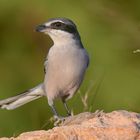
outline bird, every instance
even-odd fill
[[[10,110],[12,110],[38,98],[43,97],[47,97],[48,103],[52,111],[53,115],[57,118],[61,117],[60,116],[57,111],[54,102],[56,99],[60,99],[63,103],[65,108],[68,115],[71,115],[71,112],[68,107],[67,103],[66,103],[68,99],[72,98],[79,88],[84,78],[84,76],[89,64],[89,56],[87,52],[82,43],[81,38],[76,25],[71,19],[67,18],[57,17],[59,18],[52,18],[50,19],[46,22],[37,26],[35,30],[42,33],[49,35],[53,42],[53,44],[50,48],[45,60],[44,65],[45,72],[44,77],[44,81],[35,87],[24,92],[16,96],[1,100],[0,101],[0,108]]]

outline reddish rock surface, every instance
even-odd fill
[[[28,132],[23,133],[18,136],[19,137],[13,138],[0,138],[0,140],[140,140],[140,114],[132,112],[124,111],[114,111],[110,113],[98,112],[92,113],[86,112],[70,117],[69,117],[58,127],[54,127],[54,128],[47,131],[43,130]]]

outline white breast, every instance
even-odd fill
[[[88,56],[84,48],[82,48],[72,45],[74,46],[65,46],[57,47],[59,46],[54,46],[50,49],[48,57],[47,70],[45,80],[45,85],[47,92],[47,96],[51,96],[54,97],[53,94],[54,94],[57,96],[64,96],[65,93],[69,91],[73,89],[71,88],[78,88],[81,83],[83,79],[84,74],[88,64]]]

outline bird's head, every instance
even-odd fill
[[[55,44],[56,43],[65,42],[75,40],[80,40],[80,38],[79,34],[77,30],[77,28],[73,21],[69,20],[71,19],[63,18],[53,18],[49,20],[47,20],[49,21],[45,23],[37,26],[36,29],[37,32],[42,32],[49,35]]]

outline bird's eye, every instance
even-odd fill
[[[55,22],[53,25],[56,27],[59,27],[63,24],[60,22]]]

